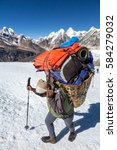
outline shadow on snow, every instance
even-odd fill
[[[75,130],[77,134],[84,131],[90,129],[88,128],[92,128],[95,127],[98,122],[100,122],[100,103],[93,103],[95,104],[91,104],[89,110],[88,108],[88,112],[87,113],[83,113],[75,112],[75,115],[78,116],[83,116],[83,117],[75,121],[74,122],[75,129],[77,127],[79,127],[79,128]],[[57,142],[58,141],[64,137],[69,131],[67,127],[66,127],[58,134],[57,138]]]

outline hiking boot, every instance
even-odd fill
[[[68,139],[70,142],[74,141],[76,137],[76,133],[74,132],[70,132]]]
[[[49,136],[45,136],[40,139],[45,143],[50,143],[55,144],[56,142],[56,137],[55,136],[51,137]]]

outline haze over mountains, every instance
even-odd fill
[[[92,50],[100,49],[100,30],[95,28],[96,27],[92,27],[87,31],[76,31],[71,28],[71,27],[66,31],[63,30],[65,29],[60,29],[59,31],[55,32],[51,32],[48,36],[42,37],[41,36],[38,40],[32,39],[21,34],[21,35],[16,34],[14,30],[10,28],[4,27],[1,29],[0,30],[0,61],[32,61],[35,56],[40,53],[41,53],[46,50],[51,49],[57,46],[61,43],[67,40],[71,37],[73,36],[77,36],[79,39],[81,44],[86,46]]]

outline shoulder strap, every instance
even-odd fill
[[[58,85],[57,85],[55,80],[51,74],[50,71],[48,71],[46,72],[46,76],[47,84],[48,88],[54,91],[55,91],[55,88],[58,88]]]

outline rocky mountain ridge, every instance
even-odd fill
[[[5,27],[4,26],[1,30],[0,28],[0,61],[32,61],[34,57],[38,54],[43,52],[43,51],[51,49],[57,47],[63,42],[74,36],[77,36],[79,39],[81,44],[85,46],[86,46],[92,50],[93,49],[100,49],[100,30],[95,28],[96,27],[92,27],[87,31],[76,31],[72,28],[71,27],[66,31],[63,29],[58,30],[60,31],[55,32],[51,32],[48,36],[42,37],[37,40],[32,39],[27,37],[22,34],[19,35],[15,33],[15,32],[13,29]]]
[[[34,56],[37,56],[35,55],[44,51],[44,49],[42,48],[37,44],[33,41],[33,39],[25,37],[24,35],[17,35],[14,31],[13,29],[5,27],[2,27],[4,28],[0,30],[0,61],[31,61]]]
[[[100,49],[100,30],[95,28],[96,27],[92,27],[87,31],[76,31],[72,28],[70,27],[65,33],[64,29],[60,29],[60,30],[56,32],[52,32],[47,36],[39,38],[39,40],[37,40],[37,43],[42,47],[46,49],[51,49],[58,46],[60,43],[65,41],[74,36],[78,37],[80,41],[80,45],[81,44],[88,47],[88,48],[93,49]]]

